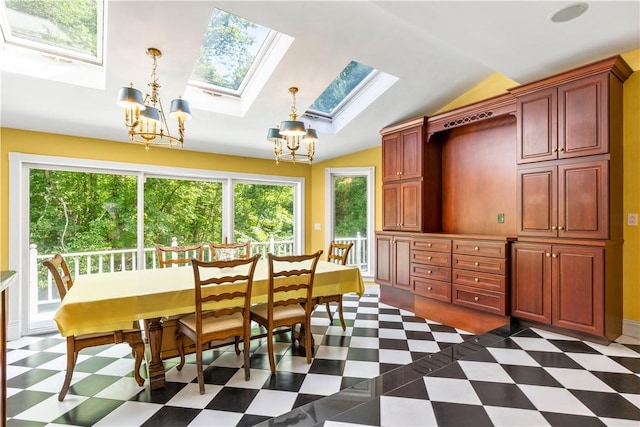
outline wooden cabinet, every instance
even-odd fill
[[[411,251],[411,281],[414,294],[449,303],[451,299],[451,240],[444,238],[431,238],[413,237]]]
[[[519,235],[527,236],[573,238],[605,239],[609,238],[609,160],[593,160],[589,161],[554,163],[543,166],[518,169],[518,213]]]
[[[526,163],[569,158],[591,155],[604,154],[609,151],[608,126],[609,73],[594,75],[549,88],[544,88],[534,92],[517,97],[516,106],[519,119],[517,125],[517,143],[518,163]]]
[[[413,180],[383,185],[383,230],[412,231],[422,231],[422,214],[421,197],[423,184],[421,180]]]
[[[533,243],[518,243],[513,244],[512,255],[513,264],[511,310],[513,316],[553,325],[592,335],[605,336],[605,304],[604,281],[605,250],[603,248],[573,245],[552,245]]]
[[[461,240],[454,240],[452,247],[453,286],[452,293],[452,303],[479,310],[490,312],[501,315],[507,315],[507,243],[503,241]]]
[[[375,280],[378,284],[391,286],[407,290],[411,289],[410,275],[411,257],[411,238],[408,236],[378,233],[376,235],[376,269]]]
[[[423,126],[419,125],[404,130],[387,135],[383,135],[382,142],[382,151],[383,155],[382,166],[382,181],[387,182],[418,178],[422,178]]]
[[[382,181],[383,185],[382,198],[383,209],[382,216],[382,228],[386,231],[407,231],[412,232],[439,231],[441,224],[441,215],[440,211],[441,195],[440,151],[436,144],[427,144],[424,140],[426,118],[422,117],[387,128],[382,130]]]

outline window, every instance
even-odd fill
[[[232,94],[239,95],[257,64],[273,39],[273,35],[270,29],[221,10],[215,9],[211,17],[200,52],[191,76],[192,84],[198,86]]]
[[[339,75],[323,92],[315,101],[307,111],[307,113],[316,114],[329,119],[340,105],[344,105],[348,99],[352,97],[358,87],[375,71],[372,67],[353,61],[352,60]]]
[[[198,58],[194,66],[185,96],[190,101],[192,108],[240,117],[244,116],[292,43],[293,38],[219,9],[214,9],[207,28]]]
[[[103,1],[93,0],[6,0],[0,2],[1,14],[1,25],[4,38],[8,43],[39,50],[64,57],[96,63],[102,63]]]
[[[305,112],[304,116],[311,121],[314,127],[320,132],[330,134],[335,134],[372,103],[399,79],[368,66],[355,61],[351,61]]]
[[[54,330],[53,315],[60,302],[55,283],[51,280],[42,262],[58,252],[64,255],[73,275],[157,267],[153,243],[181,245],[199,243],[222,242],[228,235],[230,240],[251,240],[252,253],[298,254],[304,249],[304,179],[134,164],[9,153],[10,183],[9,244],[12,249],[9,255],[10,268],[19,272],[17,286],[22,290],[10,294],[10,305],[22,308],[10,312],[20,314],[8,319],[24,334]]]

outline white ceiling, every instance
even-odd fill
[[[149,80],[151,63],[145,52],[148,47],[160,48],[164,54],[158,63],[158,73],[165,109],[171,99],[183,94],[213,8],[219,8],[291,36],[295,40],[245,116],[239,117],[193,109],[193,119],[186,124],[185,150],[191,150],[272,159],[272,145],[265,140],[267,130],[287,118],[291,104],[288,88],[295,85],[301,89],[297,97],[298,111],[304,111],[352,59],[400,78],[393,86],[336,135],[321,134],[316,150],[316,162],[373,147],[380,143],[379,130],[387,125],[417,116],[431,114],[496,71],[520,83],[525,83],[604,58],[640,48],[640,1],[588,1],[588,11],[576,20],[560,24],[551,22],[550,18],[557,10],[576,2],[556,1],[381,1],[165,1],[110,1],[107,6],[104,90],[100,90],[2,71],[0,124],[4,127],[41,131],[127,142],[127,134],[123,122],[123,110],[114,104],[119,88],[131,82],[144,91]]]

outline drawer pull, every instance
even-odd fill
[[[433,258],[430,256],[428,256],[427,259],[430,260]]]
[[[428,275],[429,274],[432,274],[432,270],[427,270]]]
[[[475,252],[476,251],[479,251],[479,247],[475,246],[477,247],[474,247]]]
[[[428,243],[427,245],[428,247],[432,247],[432,243]]]
[[[475,266],[479,266],[479,262],[475,262],[474,264]]]
[[[432,287],[428,287],[427,290],[430,291],[432,290]]]
[[[476,282],[479,282],[479,278],[474,278],[475,283]]]
[[[479,301],[479,297],[477,296],[475,296],[474,299],[476,302]]]

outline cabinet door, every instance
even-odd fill
[[[401,179],[407,179],[422,178],[423,165],[422,152],[423,154],[422,139],[422,125],[414,128],[408,129],[401,132]]]
[[[400,173],[402,169],[401,158],[400,133],[399,132],[382,136],[382,182],[396,181],[401,179]]]
[[[550,237],[557,237],[557,166],[549,167],[518,169],[518,189],[517,193],[519,234],[527,236]]]
[[[393,184],[383,184],[382,197],[383,208],[382,217],[382,229],[388,231],[399,230],[401,221],[401,187],[399,183],[395,183]]]
[[[395,236],[393,240],[393,251],[392,262],[395,264],[393,269],[394,275],[393,286],[403,289],[411,290],[411,282],[410,278],[411,264],[411,238]]]
[[[376,259],[375,282],[384,285],[392,285],[392,266],[391,262],[392,254],[392,237],[387,235],[376,235]]]
[[[422,231],[422,200],[421,196],[422,192],[422,181],[416,181],[402,182],[400,186],[400,229],[407,231]]]
[[[609,152],[608,130],[608,74],[588,77],[558,86],[558,134],[559,158],[569,158],[588,155],[603,154]]]
[[[518,115],[517,126],[517,163],[525,163],[557,159],[558,150],[557,137],[557,88],[552,88],[517,98],[516,105]]]
[[[553,263],[553,284],[554,300],[552,320],[553,325],[600,336],[604,335],[604,250],[599,248],[563,245],[554,245],[552,249]]]
[[[543,244],[514,243],[512,247],[511,305],[511,316],[536,321],[547,324],[551,324],[551,314],[552,294],[551,290],[552,278],[551,246]]]
[[[558,200],[558,237],[575,238],[607,239],[609,235],[608,182],[608,160],[583,162],[558,166]]]

